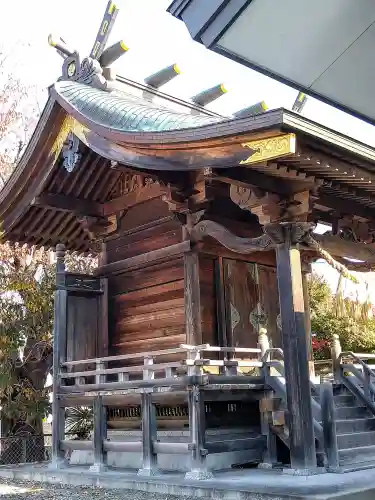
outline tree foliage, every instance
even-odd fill
[[[350,350],[356,352],[375,352],[375,320],[372,316],[371,311],[371,304],[368,302],[362,302],[343,297],[340,285],[335,293],[333,293],[326,281],[321,277],[317,275],[313,275],[309,281],[309,287],[311,314],[311,325],[312,331],[315,336],[313,344],[316,358],[322,358],[329,357],[329,345],[332,339],[333,335],[337,334],[339,337],[344,350]]]
[[[53,310],[55,275],[55,265],[53,253],[45,250],[2,244],[0,248],[0,395],[3,422],[7,422],[7,434],[42,434],[42,418],[50,414],[49,389],[46,385],[47,377],[52,368],[52,352]],[[68,256],[68,265],[72,271],[89,271],[95,264],[95,260],[77,256]]]
[[[47,250],[9,244],[1,240],[0,245],[0,395],[2,435],[42,434],[42,420],[50,411],[49,393],[50,388],[46,387],[47,378],[52,368],[52,344],[55,265],[53,254]],[[4,185],[16,166],[37,120],[37,103],[30,102],[31,89],[22,84],[20,80],[7,71],[7,57],[0,52],[0,190]],[[72,255],[67,258],[68,267],[74,272],[88,272],[95,264],[95,260]]]

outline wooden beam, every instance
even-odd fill
[[[212,174],[211,178],[227,184],[233,184],[244,187],[255,187],[262,190],[281,195],[290,195],[308,189],[312,189],[315,185],[313,180],[300,179],[298,176],[292,179],[285,179],[278,177],[267,175],[260,172],[251,167],[233,167],[235,168],[223,169],[215,169]]]
[[[317,199],[314,205],[326,206],[324,207],[330,208],[339,212],[342,214],[348,214],[352,216],[356,216],[364,218],[370,220],[375,220],[375,210],[372,209],[363,204],[361,204],[353,200],[340,198],[334,196],[321,193]],[[369,192],[367,196],[371,196]]]
[[[72,212],[81,215],[95,216],[98,217],[103,216],[103,211],[100,204],[94,202],[89,200],[80,199],[70,196],[65,195],[44,193],[37,197],[32,201],[32,205],[34,206],[52,209],[67,212]]]
[[[320,235],[314,233],[313,236],[327,252],[334,256],[354,259],[364,261],[368,263],[375,263],[375,244],[370,244],[356,243],[342,239],[338,236],[334,236],[330,234],[324,234]]]
[[[166,192],[166,188],[161,187],[158,183],[153,183],[142,188],[131,192],[107,202],[103,204],[103,215],[106,216],[113,214],[122,210],[127,210],[133,206],[156,198],[162,197]]]
[[[180,243],[152,251],[132,257],[108,264],[102,266],[96,269],[93,273],[97,276],[104,276],[110,274],[129,272],[140,268],[159,263],[165,259],[169,259],[183,254],[190,251],[191,247],[190,241],[185,241]]]
[[[231,251],[238,253],[247,254],[259,251],[268,251],[276,247],[270,237],[266,234],[253,238],[244,238],[237,236],[221,225],[215,222],[208,220],[204,220],[195,225],[191,232],[192,241],[199,241],[204,238],[209,236],[217,241],[226,248]]]

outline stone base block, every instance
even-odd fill
[[[229,469],[233,466],[252,462],[257,463],[260,459],[259,449],[255,449],[209,454],[206,459],[206,466],[207,470],[214,471]],[[143,468],[141,452],[115,452],[109,451],[107,454],[107,465],[111,467],[126,469],[135,469],[139,470]],[[158,454],[157,469],[164,471],[191,472],[191,458],[189,454]],[[71,453],[70,462],[71,465],[85,466],[94,464],[94,455],[93,451],[81,450],[76,450]],[[158,433],[158,439],[162,442],[189,442],[189,431],[165,431]],[[108,433],[108,438],[112,441],[130,441],[141,440],[141,435],[139,431],[113,431]],[[207,440],[217,440],[220,435],[221,438],[223,430],[207,435]],[[226,434],[226,439],[235,438],[239,437],[238,433]]]

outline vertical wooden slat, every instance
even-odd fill
[[[310,470],[316,467],[316,458],[309,373],[304,308],[300,253],[298,249],[292,247],[288,237],[283,244],[278,244],[276,250],[278,283],[282,328],[282,340],[285,364],[285,379],[287,396],[288,418],[290,438],[290,451],[291,465],[292,469]]]
[[[185,308],[186,341],[189,345],[200,345],[202,341],[201,311],[200,296],[199,273],[199,262],[198,254],[194,252],[191,252],[184,254],[184,280],[185,288],[184,292]]]
[[[54,321],[53,336],[53,377],[52,410],[53,415],[52,426],[52,468],[59,468],[64,466],[64,453],[60,447],[61,440],[64,440],[65,428],[65,409],[60,405],[58,393],[61,382],[61,364],[65,361],[66,355],[67,312],[67,292],[63,287],[65,275],[65,249],[64,245],[58,244],[56,250],[57,261],[56,266],[56,283],[57,289],[55,293]]]

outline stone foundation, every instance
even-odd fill
[[[206,466],[209,470],[215,471],[232,468],[232,466],[250,463],[258,463],[260,458],[259,447],[254,446],[254,449],[211,454],[207,455]],[[115,468],[132,469],[140,469],[142,466],[142,452],[107,452],[107,465]],[[166,471],[172,471],[187,472],[191,470],[191,458],[189,454],[158,454],[158,469]],[[254,444],[258,444],[259,436],[252,431],[244,429],[216,429],[206,431],[206,438],[208,442],[212,441],[238,439],[254,435]],[[157,436],[159,441],[164,442],[189,442],[189,430],[171,430],[169,431],[159,431]],[[69,464],[83,466],[92,465],[94,461],[93,451],[76,450],[71,453]],[[139,441],[143,438],[141,431],[108,431],[108,439],[112,441]]]

